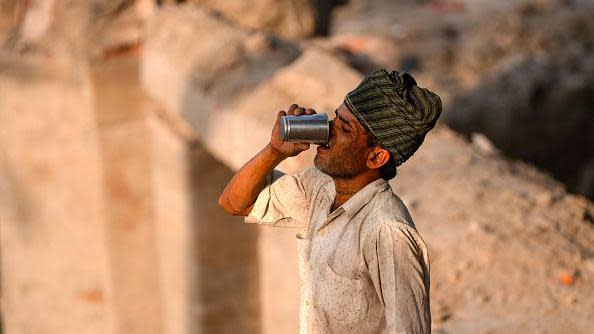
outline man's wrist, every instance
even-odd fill
[[[268,143],[268,144],[265,149],[273,158],[278,163],[279,163],[286,159],[287,157],[283,155],[280,151],[273,147],[271,143]]]

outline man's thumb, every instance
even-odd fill
[[[281,110],[281,112],[280,110],[277,114],[277,120],[280,120],[280,118],[287,115],[286,112]]]

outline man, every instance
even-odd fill
[[[330,141],[328,147],[318,146],[314,167],[292,176],[273,169],[284,159],[295,156],[309,148],[310,144],[285,142],[280,140],[278,119],[286,114],[283,110],[278,113],[269,144],[237,172],[219,198],[219,204],[229,213],[246,216],[246,222],[278,226],[304,227],[297,236],[300,280],[300,333],[430,333],[429,278],[429,262],[426,248],[405,205],[393,192],[388,180],[396,176],[396,168],[410,157],[419,147],[428,131],[433,128],[441,112],[441,98],[424,88],[419,88],[411,75],[381,69],[368,74],[356,89],[347,94],[330,125]],[[288,110],[289,115],[314,114],[315,110],[302,108],[294,104]]]

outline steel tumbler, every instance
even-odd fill
[[[327,114],[321,113],[322,114],[304,115],[298,116],[290,115],[281,117],[280,122],[280,136],[283,141],[296,142],[305,142],[320,145],[328,145],[330,132],[330,126]]]

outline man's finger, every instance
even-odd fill
[[[298,105],[296,104],[292,104],[288,109],[287,114],[290,115],[294,115],[294,110],[298,108]]]
[[[297,149],[301,150],[302,151],[308,150],[310,148],[310,144],[308,143],[299,143],[301,144],[296,144]]]
[[[307,108],[305,112],[305,114],[309,115],[316,114],[315,110],[311,108]]]
[[[300,108],[295,109],[294,114],[297,116],[303,115],[305,113],[305,109],[302,107],[298,107]]]

